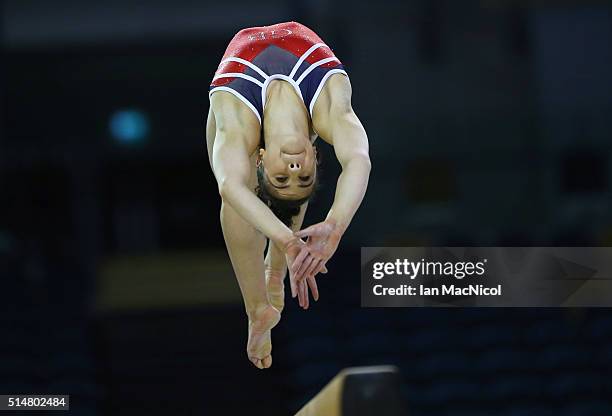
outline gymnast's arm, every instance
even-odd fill
[[[251,163],[249,155],[249,147],[254,147],[259,140],[259,127],[249,126],[249,121],[236,114],[235,103],[229,102],[228,97],[223,97],[221,93],[216,93],[211,96],[211,104],[214,114],[216,126],[216,132],[214,144],[212,151],[212,167],[218,183],[219,192],[223,200],[231,206],[240,216],[270,239],[283,251],[295,240],[291,230],[278,219],[272,212],[249,188],[249,181],[251,173]]]
[[[342,235],[350,223],[361,203],[367,188],[371,167],[368,140],[365,130],[352,108],[351,101],[352,90],[348,77],[340,74],[335,74],[328,81],[314,110],[313,119],[314,127],[323,139],[334,146],[336,156],[342,167],[342,172],[338,179],[333,203],[325,222],[332,224],[337,232]]]
[[[274,244],[270,244],[268,247],[265,259],[265,265],[266,273],[273,274],[284,278],[287,267],[286,259],[282,250]],[[308,206],[308,202],[307,202],[301,206],[299,214],[293,218],[291,229],[295,232],[300,230]]]
[[[371,167],[367,134],[360,121],[352,109],[351,100],[352,91],[348,77],[341,75],[335,75],[328,82],[328,89],[327,100],[319,110],[323,110],[320,119],[320,123],[315,127],[324,139],[334,146],[336,156],[342,167],[342,172],[338,179],[334,201],[327,217],[343,233],[350,223],[362,201],[367,188]]]

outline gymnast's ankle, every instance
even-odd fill
[[[247,315],[250,321],[257,321],[261,320],[269,309],[274,307],[268,302],[264,302],[252,306],[247,309]]]

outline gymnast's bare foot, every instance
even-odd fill
[[[267,268],[266,273],[266,281],[268,296],[270,302],[272,306],[282,313],[284,306],[284,282],[285,272],[273,271]]]
[[[271,352],[272,348],[271,339],[271,329],[280,321],[280,312],[271,305],[267,305],[255,310],[249,317],[249,330],[247,348],[247,354],[251,362],[260,369],[269,368],[272,363],[272,359]]]

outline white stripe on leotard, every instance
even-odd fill
[[[256,65],[251,62],[238,57],[231,57],[224,60],[220,63],[220,66],[227,62],[236,62],[247,66],[255,71],[264,78],[264,80],[268,78],[268,75],[261,69]]]
[[[336,61],[340,62],[339,61],[334,55],[333,57],[329,57],[318,61],[310,65],[300,76],[297,80],[296,82],[298,85],[304,80],[306,76],[316,68],[320,66],[329,62]]]
[[[264,86],[262,82],[248,75],[246,75],[242,73],[226,73],[217,75],[213,78],[213,82],[216,80],[220,78],[235,78],[235,77],[244,79],[252,82],[260,87]]]
[[[300,57],[295,65],[289,75],[290,78],[294,78],[295,75],[301,65],[308,56],[317,49],[321,47],[325,47],[328,46],[323,43],[317,43],[311,47]]]
[[[251,109],[257,118],[261,125],[261,118],[258,112],[251,102],[247,99],[240,93],[232,88],[223,86],[219,86],[212,89],[209,93],[209,98],[215,91],[225,91],[231,93]]]
[[[285,75],[281,74],[275,74],[266,79],[261,91],[262,103],[262,111],[265,110],[266,98],[267,87],[269,86],[270,82],[276,79],[281,79],[287,81],[291,85],[292,85],[297,94],[304,103],[301,91],[297,83],[291,78]]]
[[[348,74],[342,69],[330,69],[325,75],[320,82],[311,101],[309,107],[309,112],[312,119],[312,115],[315,103],[320,94],[325,83],[331,75],[338,73],[345,74],[348,78]]]

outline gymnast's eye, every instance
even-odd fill
[[[283,176],[278,176],[274,178],[280,183],[284,183],[287,182],[288,178],[289,177]]]
[[[307,182],[310,178],[310,176],[300,176],[299,179],[304,182]]]

